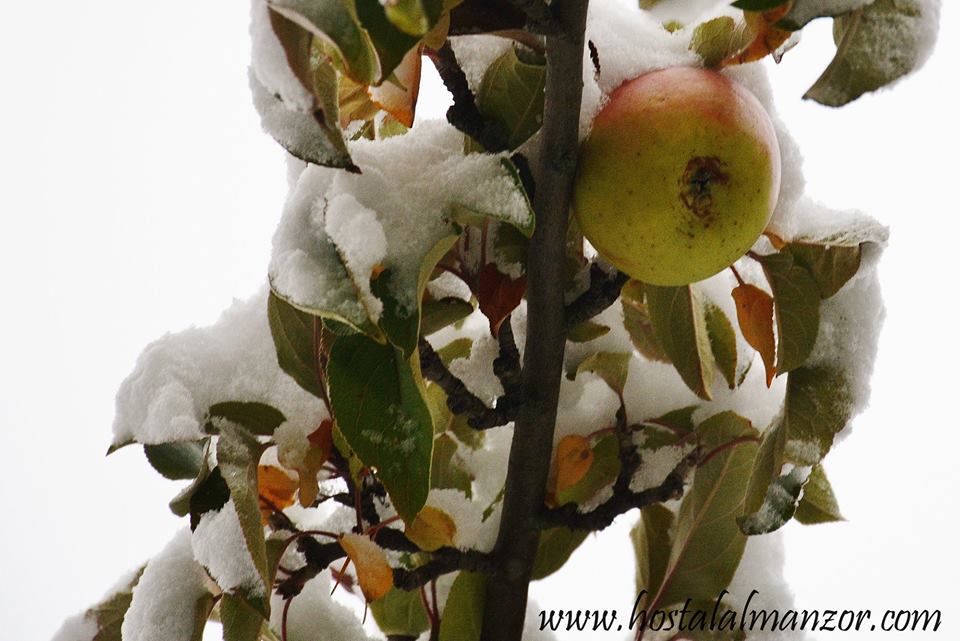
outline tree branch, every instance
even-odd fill
[[[505,394],[497,400],[495,407],[491,408],[466,388],[465,384],[448,370],[440,357],[425,339],[421,338],[419,344],[420,361],[422,374],[425,378],[438,384],[447,396],[447,405],[451,412],[468,416],[468,424],[474,429],[483,430],[507,424],[516,418],[518,392],[514,391],[512,395],[505,384]],[[504,355],[502,351],[500,356],[494,363],[495,373],[498,368],[507,377],[512,366],[510,355],[498,365],[497,361]],[[511,329],[507,340],[513,341]],[[504,339],[500,339],[502,348]]]
[[[446,116],[449,123],[478,142],[483,148],[492,153],[502,152],[509,149],[507,134],[499,123],[485,117],[476,105],[475,97],[470,88],[464,73],[448,40],[440,49],[426,52],[430,58],[453,99],[453,104],[448,110]]]
[[[411,570],[400,568],[394,569],[394,585],[398,588],[405,590],[410,590],[426,584],[432,580],[454,571],[463,570],[482,572],[488,572],[493,564],[489,554],[473,550],[462,551],[455,548],[445,547],[433,552],[429,561]]]
[[[487,585],[481,641],[521,641],[530,577],[539,538],[538,514],[543,505],[551,456],[566,333],[562,279],[557,278],[556,269],[564,260],[567,222],[577,158],[587,0],[555,0],[549,7],[561,28],[546,39],[547,74],[541,143],[535,176],[537,188],[534,203],[538,223],[529,247],[527,277],[528,316],[522,378],[523,401],[518,415],[509,458],[501,522],[495,550],[496,564]]]
[[[619,271],[610,274],[596,263],[592,263],[590,267],[590,285],[588,290],[566,307],[566,326],[568,330],[598,315],[614,303],[618,298],[624,285],[629,280],[629,276]]]
[[[511,3],[524,12],[527,18],[527,29],[532,32],[544,35],[554,35],[562,32],[562,26],[551,8],[544,0],[511,0]]]

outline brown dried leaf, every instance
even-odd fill
[[[494,264],[490,263],[484,266],[477,276],[473,292],[478,301],[480,310],[488,319],[492,335],[497,336],[499,328],[504,319],[518,306],[526,290],[526,279],[522,275],[519,279],[514,279],[500,272]]]
[[[747,63],[757,61],[777,51],[791,36],[793,32],[780,29],[774,26],[789,10],[790,4],[785,4],[770,10],[761,12],[744,11],[748,31],[754,34],[753,39],[740,51],[728,57],[721,63],[721,67]]]
[[[774,329],[774,301],[772,297],[760,288],[749,284],[741,284],[731,292],[736,305],[738,322],[745,340],[759,353],[765,366],[767,387],[769,387],[776,374],[775,360],[776,348]]]

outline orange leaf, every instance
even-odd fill
[[[791,8],[789,3],[764,12],[745,11],[744,16],[748,27],[754,34],[752,41],[745,47],[722,62],[720,66],[727,66],[757,61],[774,52],[791,37],[792,32],[780,29],[774,26],[787,12]]]
[[[260,465],[258,469],[258,491],[260,499],[260,509],[263,522],[267,522],[274,508],[283,509],[293,504],[295,492],[298,486],[298,482],[290,477],[285,471],[278,467]]]
[[[456,525],[452,518],[442,510],[428,506],[425,506],[411,524],[406,527],[405,536],[423,550],[428,551],[433,551],[446,546],[453,546],[453,541],[457,530]]]
[[[368,94],[373,102],[382,109],[386,111],[408,128],[413,126],[420,84],[421,72],[421,55],[422,47],[418,46],[410,50],[405,56],[390,78],[377,87],[368,86]]]
[[[386,595],[393,586],[393,573],[383,549],[378,546],[369,536],[352,533],[346,533],[341,536],[340,545],[354,564],[361,589],[367,601],[372,602]]]
[[[769,294],[754,285],[742,284],[733,289],[732,294],[736,305],[738,322],[745,340],[759,353],[765,366],[767,387],[770,386],[776,373],[775,360],[776,345],[774,331],[774,300]]]
[[[493,263],[484,266],[478,275],[475,282],[474,293],[478,301],[480,310],[488,319],[491,331],[494,336],[498,335],[499,328],[503,321],[519,304],[526,290],[526,279],[522,276],[517,279],[513,279],[499,271]]]
[[[564,491],[577,483],[587,474],[594,460],[594,453],[587,438],[579,435],[567,435],[558,444],[554,464],[554,472],[552,479],[551,495]]]

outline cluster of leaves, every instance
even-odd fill
[[[332,242],[325,249],[333,280],[353,285],[327,305],[307,305],[274,286],[267,311],[279,365],[298,385],[324,403],[328,416],[309,436],[306,456],[274,466],[260,463],[287,417],[267,404],[228,399],[210,406],[202,440],[143,446],[150,464],[168,479],[191,481],[169,504],[196,529],[203,517],[232,501],[259,581],[203,600],[201,619],[219,617],[227,640],[276,639],[269,626],[271,593],[294,599],[307,581],[342,557],[355,566],[359,589],[385,634],[414,637],[429,629],[440,641],[478,639],[485,583],[483,556],[454,548],[458,525],[449,513],[426,504],[431,489],[456,489],[471,497],[474,481],[461,456],[484,445],[483,427],[507,424],[516,396],[519,363],[508,318],[525,297],[525,261],[534,212],[523,223],[495,211],[472,211],[453,201],[443,211],[452,226],[419,261],[412,311],[397,299],[388,269],[355,274]],[[849,418],[851,382],[843,371],[810,360],[821,324],[820,303],[834,296],[859,270],[864,243],[829,239],[784,240],[771,235],[772,253],[747,257],[761,266],[764,282],[739,281],[731,294],[737,318],[732,319],[697,286],[659,287],[607,274],[604,267],[586,260],[582,235],[570,225],[567,261],[559,272],[571,300],[592,299],[598,312],[619,298],[633,351],[590,353],[567,374],[601,378],[621,400],[615,424],[561,439],[554,454],[534,579],[545,578],[560,568],[587,535],[630,507],[644,508],[633,537],[638,561],[638,589],[646,591],[648,609],[714,598],[734,577],[748,536],[772,532],[791,519],[814,524],[842,518],[820,462]],[[469,133],[463,153],[501,152],[501,168],[526,203],[533,187],[520,152],[542,124],[546,70],[542,41],[516,3],[487,0],[267,0],[270,26],[310,103],[290,104],[254,76],[253,93],[265,127],[291,154],[307,162],[357,172],[347,140],[404,135],[414,118],[422,61],[433,60],[457,101],[448,118]],[[833,2],[826,0],[739,0],[744,19],[719,18],[695,27],[691,45],[707,66],[721,67],[781,54],[796,32],[815,17],[835,17],[838,55],[807,97],[839,106],[910,71],[909,54],[892,63],[886,21],[913,10],[911,1]],[[506,393],[490,408],[451,376],[448,365],[471,354],[470,338],[457,338],[435,352],[424,348],[424,337],[462,321],[478,309],[502,349],[493,369]],[[753,359],[741,360],[740,339],[759,354],[768,387],[776,376],[787,376],[784,409],[764,433],[733,411],[707,415],[717,375],[733,390],[743,383]],[[625,397],[631,362],[637,355],[674,366],[682,382],[705,403],[658,417],[627,417]],[[446,39],[449,35],[495,33],[517,41],[489,66],[475,95],[467,86]],[[357,509],[357,526],[348,532],[301,532],[282,511],[291,505],[315,507],[328,499]],[[115,639],[136,581],[90,611],[102,639]],[[432,297],[426,285],[443,274],[454,274],[470,288],[471,300]],[[645,462],[666,453],[675,456],[670,476],[636,485]],[[569,327],[570,343],[589,343],[611,329],[587,317]],[[437,576],[459,570],[441,618],[436,597],[427,595]],[[283,568],[280,559],[292,544],[307,561],[300,569]],[[342,478],[348,491],[324,497],[319,481]],[[382,314],[364,312],[360,291],[369,291],[383,304]],[[690,484],[676,511],[661,504],[682,491],[684,480]],[[345,565],[333,574],[348,590],[353,587]],[[376,504],[394,509],[397,516],[381,522]],[[344,299],[362,312],[345,316]],[[400,561],[388,562],[387,548],[400,553]],[[403,521],[400,539],[388,525]],[[502,494],[483,513],[489,518]]]

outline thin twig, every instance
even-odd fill
[[[566,326],[568,330],[598,315],[612,305],[619,297],[623,287],[629,279],[627,275],[619,271],[611,274],[595,263],[591,263],[590,268],[590,284],[589,289],[566,307]]]

